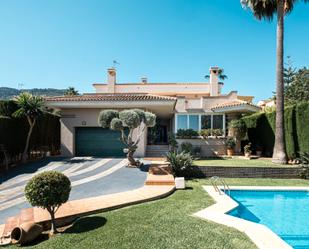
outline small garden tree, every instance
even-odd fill
[[[23,92],[17,97],[16,97],[15,101],[18,107],[18,108],[13,114],[14,117],[26,117],[29,124],[29,128],[27,136],[26,141],[25,147],[22,156],[22,162],[26,162],[28,156],[28,152],[29,144],[33,129],[39,116],[43,114],[44,112],[44,102],[43,98],[39,96],[35,96],[29,93],[25,92]]]
[[[120,131],[121,133],[120,140],[128,147],[124,151],[127,155],[129,166],[138,166],[141,164],[135,160],[133,156],[136,150],[141,137],[147,127],[154,127],[156,123],[156,118],[155,114],[138,109],[134,109],[132,110],[126,110],[122,111],[112,110],[104,110],[100,112],[98,120],[99,125],[103,128],[109,128],[116,131]],[[130,130],[126,133],[126,129]],[[133,137],[134,130],[136,132]]]
[[[27,184],[25,188],[25,194],[26,198],[32,206],[40,207],[47,210],[51,217],[51,228],[50,233],[53,234],[57,232],[55,222],[55,214],[59,207],[69,199],[71,188],[71,183],[68,177],[62,173],[55,171],[47,171],[34,176]]]

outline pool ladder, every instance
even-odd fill
[[[220,195],[222,192],[222,191],[218,186],[218,182],[222,185],[223,189],[223,193],[226,194],[230,195],[230,189],[228,185],[225,180],[217,176],[214,176],[210,178],[210,181],[216,192],[218,192]]]

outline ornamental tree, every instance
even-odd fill
[[[63,174],[63,173],[55,171],[47,171],[36,175],[28,182],[25,188],[25,194],[26,198],[32,206],[40,207],[47,210],[51,217],[51,228],[50,233],[53,234],[57,232],[55,222],[55,214],[59,207],[69,199],[71,188],[71,183],[68,177]]]
[[[18,118],[25,117],[27,119],[29,126],[28,134],[27,135],[25,147],[22,156],[22,162],[26,162],[28,158],[28,152],[30,140],[34,127],[39,116],[43,115],[45,111],[44,108],[44,101],[42,97],[33,95],[29,93],[25,92],[24,92],[15,98],[16,105],[17,103],[18,108],[13,114],[13,116]]]
[[[121,111],[113,110],[104,110],[100,112],[98,120],[98,124],[103,128],[108,128],[112,130],[118,131],[121,133],[120,140],[124,143],[126,147],[123,152],[127,154],[127,158],[129,162],[129,166],[134,166],[132,167],[140,166],[140,162],[135,160],[133,156],[138,147],[137,146],[139,142],[142,135],[147,127],[154,127],[156,123],[156,118],[155,114],[138,109],[134,109],[130,110],[125,110]],[[126,129],[130,130],[126,133]]]
[[[276,109],[275,138],[275,142],[272,159],[274,163],[286,164],[287,160],[285,139],[284,126],[284,59],[284,28],[285,18],[288,14],[292,12],[293,8],[298,1],[296,0],[239,0],[244,8],[248,8],[252,11],[254,16],[259,20],[264,19],[271,21],[276,15],[277,27],[277,50],[276,61],[277,59],[276,68]],[[309,2],[309,0],[304,0],[301,2]]]

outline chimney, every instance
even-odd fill
[[[116,76],[116,69],[114,68],[110,68],[106,71],[108,71],[107,78],[108,89],[108,93],[115,93]]]
[[[141,81],[143,84],[147,84],[148,82],[148,81],[147,77],[143,76],[142,78],[141,76]]]
[[[210,70],[210,96],[218,96],[219,94],[219,84],[218,79],[219,67],[211,67]]]

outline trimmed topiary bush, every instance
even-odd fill
[[[140,115],[136,112],[132,110],[127,110],[119,112],[119,118],[122,120],[123,126],[128,127],[131,129],[134,129],[138,127],[143,120],[140,119]]]
[[[51,234],[57,232],[55,222],[55,214],[59,207],[64,203],[68,201],[71,189],[71,183],[68,177],[63,174],[63,173],[55,171],[47,171],[42,173],[35,175],[27,184],[25,188],[25,194],[26,198],[32,206],[40,207],[47,210],[51,217]]]
[[[141,164],[140,162],[135,160],[133,156],[136,150],[141,137],[147,127],[154,127],[156,124],[156,116],[149,112],[145,112],[139,109],[135,109],[131,110],[126,110],[119,112],[115,110],[104,110],[100,112],[98,119],[98,123],[101,127],[105,128],[109,128],[113,130],[121,132],[121,141],[128,147],[124,151],[127,155],[129,166],[140,166]],[[136,137],[133,137],[133,130],[137,129]],[[125,130],[129,129],[128,135]]]
[[[98,122],[101,126],[103,128],[110,128],[110,124],[113,119],[119,117],[119,112],[116,110],[103,110],[105,111],[101,111],[98,118]]]
[[[144,123],[145,123],[147,127],[154,127],[156,124],[156,115],[152,113],[148,112],[145,112],[144,114],[145,118]]]

